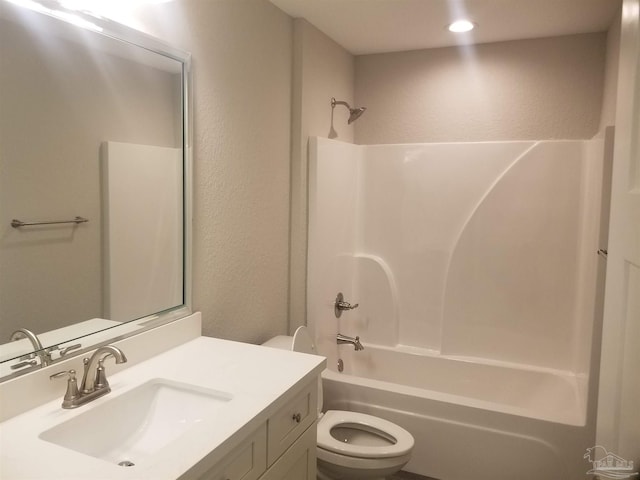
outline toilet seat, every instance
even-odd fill
[[[414,440],[410,433],[401,427],[383,419],[362,413],[346,411],[328,410],[319,421],[317,428],[317,444],[319,448],[345,456],[361,458],[386,458],[403,456],[410,453],[414,445]],[[380,446],[369,446],[339,441],[331,435],[332,428],[341,427],[359,430],[383,438],[391,439],[396,443]]]

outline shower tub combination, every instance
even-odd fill
[[[308,297],[308,320],[320,352],[328,357],[329,370],[324,373],[325,405],[329,409],[350,409],[386,418],[412,432],[417,446],[406,470],[444,480],[567,480],[583,478],[590,466],[582,456],[593,445],[595,419],[592,351],[597,267],[597,247],[604,140],[359,146],[318,138],[310,142]],[[337,292],[359,307],[336,318],[332,308]],[[336,333],[361,336],[364,352],[336,343]],[[336,371],[339,358],[345,370]]]

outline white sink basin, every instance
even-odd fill
[[[41,433],[39,437],[44,440],[81,453],[124,466],[132,466],[151,456],[185,433],[196,424],[215,417],[232,399],[231,394],[164,379],[154,379],[148,382]]]

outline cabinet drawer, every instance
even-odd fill
[[[262,425],[259,429],[232,452],[223,459],[220,463],[200,477],[199,480],[256,480],[266,469],[266,458],[267,442],[266,425]]]
[[[277,458],[281,456],[288,447],[316,420],[317,414],[317,383],[315,379],[293,399],[272,416],[268,421],[268,465],[271,465]]]

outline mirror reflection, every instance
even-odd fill
[[[1,2],[0,9],[0,355],[1,377],[86,347],[80,336],[131,322],[90,341],[94,343],[143,327],[145,317],[184,304],[183,257],[184,158],[183,117],[183,62],[136,45]],[[47,350],[38,356],[26,354],[41,346]]]

